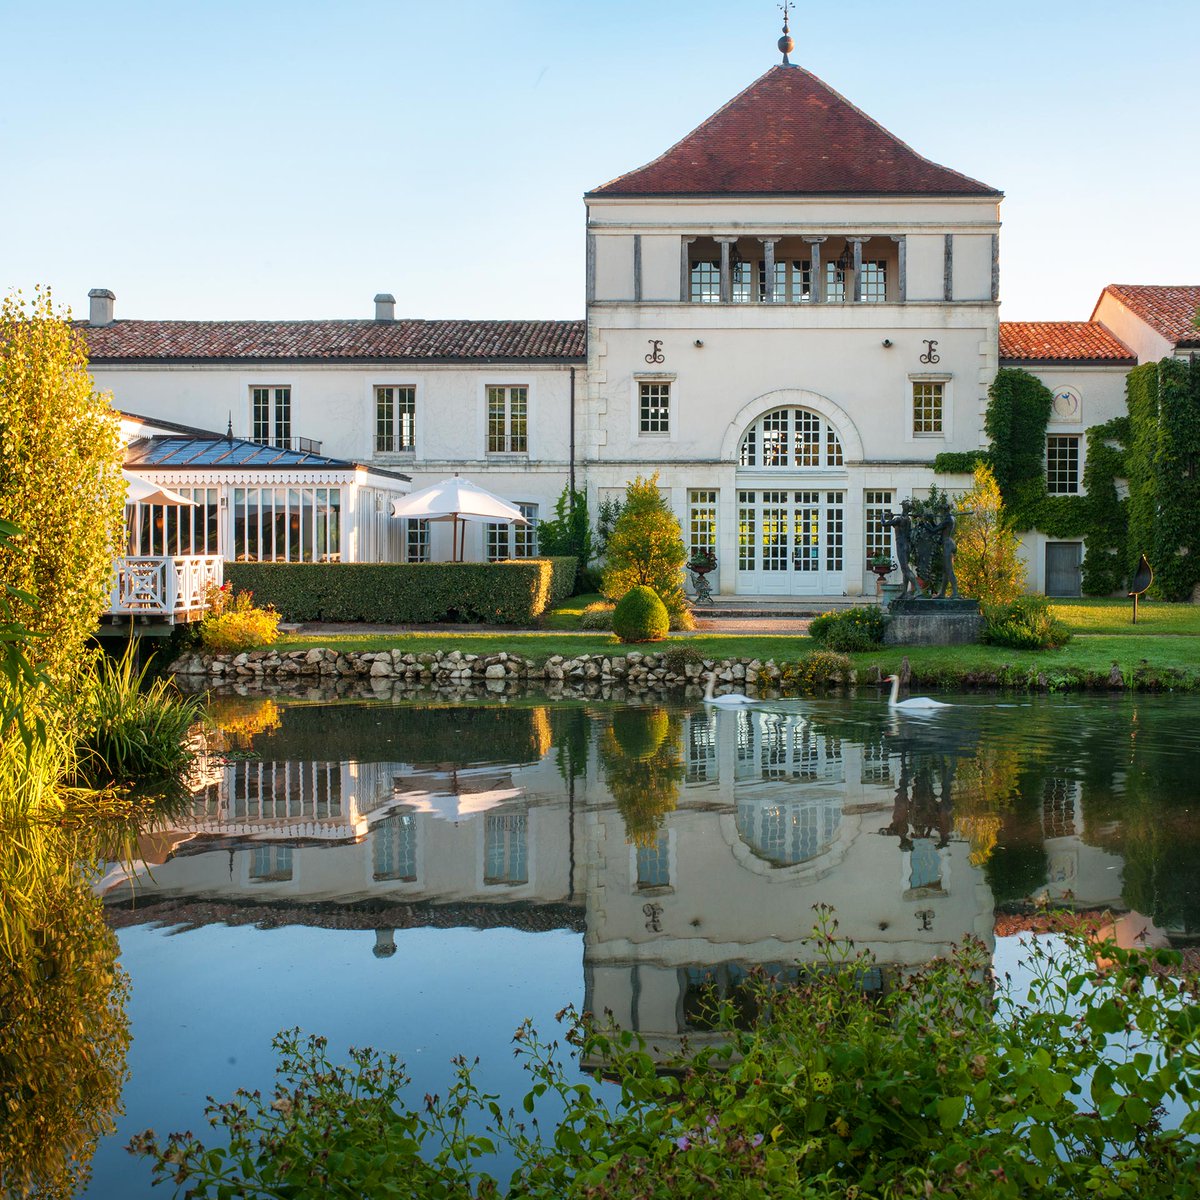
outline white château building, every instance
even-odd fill
[[[1000,190],[923,158],[816,77],[784,60],[657,159],[587,193],[586,321],[458,321],[397,318],[391,295],[376,296],[374,319],[299,321],[118,320],[111,291],[94,289],[86,331],[94,376],[122,411],[340,462],[419,488],[457,472],[521,505],[533,527],[472,526],[467,557],[510,557],[536,553],[536,520],[547,515],[570,478],[587,491],[590,506],[620,494],[631,477],[656,471],[692,549],[715,550],[719,592],[739,595],[856,596],[873,584],[866,559],[891,548],[880,514],[906,497],[928,493],[936,454],[980,447],[988,386],[1001,365],[1023,365],[1047,381],[1057,398],[1046,450],[1051,491],[1079,491],[1087,427],[1124,412],[1124,376],[1132,364],[1200,345],[1191,321],[1200,288],[1108,287],[1089,322],[1000,323]],[[449,558],[441,528],[417,522],[366,536],[364,520],[341,523],[340,544],[321,555],[345,560]],[[244,490],[202,551],[233,557],[310,557],[294,540],[250,536],[266,510]],[[1078,592],[1080,545],[1027,540],[1032,586],[1065,594]],[[141,445],[138,473],[174,487],[188,482],[183,467]]]

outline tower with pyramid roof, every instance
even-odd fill
[[[713,550],[722,594],[829,596],[875,591],[867,559],[893,552],[882,512],[932,486],[935,455],[980,446],[987,385],[997,369],[999,190],[923,157],[806,69],[776,65],[658,158],[587,192],[588,387],[582,441],[592,502],[619,496],[634,471],[655,470],[683,524],[690,550]]]

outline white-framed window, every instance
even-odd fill
[[[291,448],[291,387],[284,385],[256,386],[251,388],[251,412],[252,442],[282,448]]]
[[[371,832],[373,867],[373,878],[378,881],[398,881],[411,882],[417,879],[417,839],[418,835],[417,816],[414,812],[400,812],[391,815],[374,826]]]
[[[717,741],[714,715],[708,709],[688,717],[686,748],[686,781],[690,784],[718,781]]]
[[[822,416],[808,409],[773,409],[762,416],[748,428],[742,439],[739,452],[739,466],[784,469],[842,467],[843,451],[837,432]]]
[[[688,520],[689,558],[706,553],[716,556],[717,536],[717,513],[718,491],[709,489],[688,491]]]
[[[523,385],[489,385],[486,390],[487,400],[487,453],[528,453],[528,387]]]
[[[528,883],[527,846],[527,814],[523,812],[511,813],[490,813],[485,814],[484,845],[484,883],[488,885],[504,884],[509,886]]]
[[[640,434],[661,435],[670,434],[670,403],[671,383],[663,381],[639,381],[639,430]]]
[[[430,558],[430,524],[428,520],[414,519],[409,518],[407,522],[406,537],[406,561],[415,563],[428,562]]]
[[[538,505],[529,503],[516,503],[517,507],[529,523],[525,525],[500,523],[486,523],[487,556],[489,562],[509,559],[537,557],[537,533]]]
[[[844,302],[846,298],[846,272],[834,261],[825,263],[825,275],[823,300],[832,303]]]
[[[670,887],[669,850],[669,831],[660,830],[653,843],[646,845],[639,844],[636,849],[636,881],[638,889],[644,890]]]
[[[945,386],[943,382],[914,380],[912,384],[912,432],[915,437],[940,437],[944,436],[943,411]]]
[[[415,410],[416,388],[411,386],[389,386],[375,387],[375,411],[376,421],[375,452],[412,452],[415,448]]]
[[[692,262],[690,269],[690,300],[694,303],[720,303],[720,261],[701,260]]]
[[[882,260],[862,261],[861,270],[860,290],[862,303],[882,303],[887,301],[886,261]]]
[[[873,558],[882,557],[893,558],[893,530],[883,524],[884,513],[892,509],[894,501],[894,492],[890,490],[865,490],[864,495],[864,542],[865,556],[868,561]]]
[[[276,561],[315,562],[340,560],[341,488],[287,487],[233,488],[234,558],[238,561]]]
[[[285,845],[261,844],[254,847],[250,869],[250,880],[257,882],[279,882],[292,880],[294,867],[293,862],[293,847]]]
[[[843,567],[844,541],[844,492],[826,492],[825,567],[826,571],[841,571]]]
[[[734,303],[751,303],[755,298],[754,288],[755,268],[755,263],[738,259],[731,263],[731,298]]]
[[[1047,491],[1051,494],[1078,494],[1080,482],[1080,437],[1076,435],[1050,435],[1047,439],[1046,462]]]
[[[211,487],[184,487],[172,489],[197,503],[183,506],[133,505],[128,519],[130,553],[149,556],[204,556],[220,554],[219,489]]]

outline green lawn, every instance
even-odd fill
[[[1148,601],[1139,607],[1139,623],[1133,627],[1129,600],[1088,600],[1057,601],[1053,608],[1077,635],[1069,645],[1055,651],[1031,652],[982,645],[881,649],[851,656],[858,670],[877,666],[886,674],[897,670],[906,655],[917,679],[950,681],[966,673],[996,672],[1006,678],[1035,669],[1052,680],[1061,673],[1107,674],[1115,662],[1127,679],[1140,667],[1144,670],[1181,669],[1200,682],[1200,606]],[[284,651],[321,646],[361,652],[394,649],[416,653],[451,650],[484,655],[505,651],[539,662],[553,655],[572,657],[587,653],[621,653],[635,649],[662,651],[684,648],[706,659],[738,657],[795,661],[814,648],[807,635],[699,634],[670,638],[650,646],[624,648],[612,634],[578,631],[583,610],[601,597],[586,595],[572,598],[545,617],[545,632],[510,631],[456,633],[452,627],[434,632],[383,634],[292,635],[277,642],[274,649]]]

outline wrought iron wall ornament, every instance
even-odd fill
[[[643,905],[643,913],[646,918],[645,927],[647,932],[662,932],[661,919],[663,911],[663,906],[656,903],[647,903]]]
[[[938,340],[934,339],[923,339],[924,344],[927,346],[927,351],[919,357],[919,361],[924,364],[934,364],[940,362],[940,357],[937,353]]]
[[[665,357],[661,349],[664,340],[658,339],[648,339],[652,351],[644,357],[647,364],[660,364],[665,361]]]

